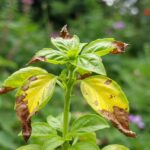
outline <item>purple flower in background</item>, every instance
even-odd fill
[[[129,115],[129,120],[133,123],[137,125],[140,129],[144,129],[145,125],[143,121],[141,116],[139,115]]]
[[[114,22],[113,27],[115,29],[121,29],[125,28],[125,23],[123,21],[119,21],[115,23]]]
[[[34,0],[22,0],[22,2],[23,4],[32,5]]]

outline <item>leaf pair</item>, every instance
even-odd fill
[[[15,106],[18,117],[19,117],[22,124],[22,132],[23,136],[26,141],[28,140],[31,134],[31,116],[37,111],[45,105],[51,97],[53,93],[56,81],[56,76],[53,75],[48,73],[46,70],[36,67],[29,67],[21,69],[13,74],[6,80],[5,81],[3,85],[3,88],[0,89],[1,94],[5,93],[9,91],[17,88],[18,89],[16,101],[16,106]]]
[[[51,42],[54,46],[55,48],[54,49],[50,48],[43,49],[36,53],[36,54],[31,60],[29,63],[32,63],[38,61],[48,62],[54,64],[63,64],[70,63],[79,69],[79,73],[84,72],[94,72],[102,75],[106,75],[106,72],[104,66],[100,57],[110,53],[115,54],[121,53],[125,51],[127,44],[123,43],[112,38],[110,38],[98,39],[89,43],[81,43],[77,35],[71,36],[67,30],[66,26],[64,26],[61,31],[60,33],[60,37],[52,38],[51,37]]]

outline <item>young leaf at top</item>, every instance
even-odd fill
[[[127,47],[127,44],[119,41],[115,41],[115,39],[111,38],[106,38],[102,39],[98,39],[94,41],[91,42],[85,46],[82,50],[82,52],[83,54],[88,53],[93,53],[99,55],[97,56],[102,56],[110,53],[115,54],[123,53],[124,52],[126,47]]]
[[[25,140],[27,141],[30,136],[31,132],[31,123],[30,119],[32,115],[46,104],[51,97],[53,93],[56,81],[56,77],[53,75],[48,73],[44,73],[39,75],[30,77],[25,83],[19,90],[17,95],[16,104],[16,108],[17,114],[21,121],[22,125],[22,133]]]
[[[43,61],[41,62],[46,62],[54,64],[65,64],[67,60],[67,58],[64,52],[63,52],[49,48],[45,48],[42,50],[38,51],[34,57],[29,61],[29,64],[34,62]]]
[[[101,129],[108,128],[109,126],[107,122],[101,117],[97,115],[93,114],[88,114],[90,115],[85,115],[81,117],[74,121],[72,125],[71,132],[76,134],[77,133],[87,133],[96,131]]]
[[[64,36],[60,37],[52,38],[51,39],[52,44],[59,50],[65,52],[72,50],[78,50],[79,48],[80,43],[79,38],[75,35],[73,36],[66,36],[68,37]],[[63,27],[62,30],[64,29]]]
[[[130,150],[128,148],[122,145],[114,144],[113,145],[109,145],[103,148],[102,150]]]
[[[0,88],[0,94],[3,94],[21,86],[22,86],[22,85],[26,79],[30,78],[28,77],[39,75],[37,74],[47,73],[47,71],[38,67],[28,67],[21,69],[17,71],[8,77],[4,82],[2,86],[4,87]]]
[[[90,77],[85,79],[81,81],[81,90],[84,97],[88,103],[95,111],[103,116],[112,122],[114,125],[116,127],[122,132],[126,135],[130,137],[135,137],[136,135],[135,133],[129,130],[129,125],[128,112],[129,110],[128,101],[125,95],[117,83],[111,79],[105,76],[98,75],[96,76]]]
[[[68,150],[100,150],[98,146],[95,144],[91,142],[80,142],[76,144],[69,148]]]
[[[94,72],[99,74],[106,75],[106,72],[103,64],[101,59],[99,58],[100,57],[94,54],[82,54],[80,55],[79,55],[77,60],[77,64],[74,64],[78,67],[85,70],[90,72]]]

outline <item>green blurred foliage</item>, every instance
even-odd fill
[[[34,54],[36,52],[44,47],[50,47],[49,37],[51,35],[55,36],[64,24],[68,24],[70,31],[78,35],[82,41],[89,41],[97,38],[110,37],[114,37],[118,40],[124,41],[130,45],[126,53],[122,55],[109,55],[103,58],[106,69],[109,76],[120,83],[130,102],[131,109],[131,113],[142,117],[145,125],[145,129],[139,129],[134,123],[132,126],[133,130],[137,132],[137,139],[131,139],[126,137],[113,128],[98,132],[99,142],[100,146],[102,147],[108,144],[114,144],[116,143],[125,145],[131,149],[138,150],[149,150],[150,144],[149,136],[150,130],[149,124],[150,124],[149,116],[150,110],[148,107],[150,103],[149,100],[150,94],[149,90],[150,86],[149,82],[150,78],[150,30],[149,26],[150,22],[150,17],[144,13],[145,9],[150,9],[150,1],[148,0],[143,1],[137,0],[121,0],[115,1],[113,5],[103,0],[41,0],[1,0],[0,3],[0,46],[0,83],[13,72],[20,68],[25,66],[30,59]],[[0,150],[12,150],[21,145],[25,144],[21,138],[17,136],[20,131],[20,126],[14,110],[14,102],[15,104],[14,92],[0,97]],[[55,116],[59,114],[63,111],[63,91],[57,87],[52,101],[32,119],[35,121],[45,121],[45,118],[50,114]],[[72,104],[71,109],[74,113],[74,116],[79,116],[86,112],[92,111],[85,103],[79,91],[79,86],[76,87],[72,96]],[[36,64],[43,67],[54,73],[58,74],[62,68],[56,65]]]

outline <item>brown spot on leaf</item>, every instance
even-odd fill
[[[37,77],[35,76],[33,76],[28,79],[29,81],[33,81],[37,80]]]
[[[28,63],[29,64],[36,62],[42,61],[42,62],[46,61],[46,58],[41,56],[36,56],[32,58]]]
[[[105,81],[104,84],[109,85],[112,83],[112,80],[109,79]]]
[[[29,82],[23,86],[22,89],[23,91],[27,91],[29,89],[29,85],[30,83]]]
[[[72,37],[68,31],[67,26],[68,25],[64,25],[61,30],[60,33],[60,37],[62,37],[64,39],[71,39]]]
[[[100,105],[99,104],[99,103],[96,99],[94,102],[95,107],[96,106]]]
[[[25,95],[19,95],[21,96],[17,97],[16,102],[16,111],[17,115],[19,118],[21,122],[22,126],[22,134],[25,141],[27,142],[30,137],[32,131],[31,124],[31,120],[29,117],[29,114],[30,116],[26,102],[23,101],[23,100],[25,97]]]
[[[113,113],[105,110],[101,110],[100,112],[106,119],[110,120],[115,127],[119,129],[122,133],[126,135],[126,136],[133,137],[133,138],[136,137],[136,133],[132,132],[129,128],[129,125],[128,112],[127,112],[123,109],[116,106],[113,107],[114,112]]]
[[[90,74],[92,73],[86,73],[82,75],[80,75],[79,79],[82,80],[92,75]]]
[[[126,47],[127,49],[128,44],[118,41],[114,41],[116,42],[113,42],[113,44],[115,47],[116,48],[112,51],[110,52],[113,54],[119,54],[125,52]]]
[[[4,94],[15,89],[16,88],[7,87],[3,87],[1,88],[0,89],[0,94]]]

